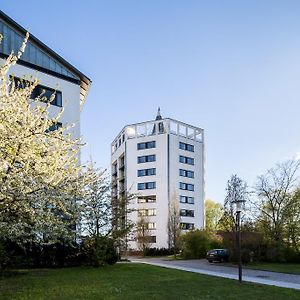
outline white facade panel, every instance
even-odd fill
[[[38,79],[40,84],[42,85],[62,92],[62,106],[64,110],[60,120],[61,123],[67,123],[76,125],[72,129],[72,133],[75,138],[80,138],[80,86],[76,84],[60,78],[41,72],[35,70],[21,65],[16,64],[10,68],[8,75],[12,75],[19,78],[23,78],[29,80],[33,80],[36,78]],[[50,117],[56,115],[60,110],[62,108],[51,104],[49,111]],[[4,63],[4,59],[0,59],[0,64]]]

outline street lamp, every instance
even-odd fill
[[[236,218],[236,241],[237,249],[238,269],[239,281],[241,284],[242,280],[242,268],[241,249],[241,211],[243,210],[244,206],[245,200],[241,199],[233,199],[232,204],[236,205],[235,206]]]

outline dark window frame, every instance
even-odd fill
[[[179,155],[179,162],[182,163],[192,165],[194,165],[194,158],[189,157],[181,155]]]
[[[179,183],[179,187],[181,190],[194,191],[194,184],[187,183],[181,182]]]
[[[153,182],[149,182],[139,183],[137,185],[137,189],[140,190],[156,189],[156,183],[154,180]]]
[[[156,168],[149,168],[147,169],[141,169],[137,170],[137,176],[140,177],[148,176],[152,176],[156,175]]]
[[[156,141],[150,141],[146,142],[142,142],[137,144],[137,150],[141,150],[150,149],[156,148]]]
[[[179,149],[191,152],[194,152],[194,145],[182,142],[179,142]]]
[[[180,203],[190,204],[194,204],[195,203],[194,200],[195,200],[194,197],[186,196],[181,195],[180,198]]]
[[[179,169],[179,176],[190,178],[194,178],[194,171],[182,169]]]
[[[150,155],[140,156],[137,157],[137,163],[139,164],[141,163],[154,162],[156,161],[156,155],[154,154]],[[154,160],[150,160],[150,158],[152,159]]]
[[[48,103],[50,99],[50,97],[54,94],[55,94],[55,98],[50,103],[50,104],[56,106],[61,107],[63,106],[62,93],[61,91],[39,84],[38,83],[32,92],[31,97],[33,99],[34,99],[41,95],[43,92],[43,94],[42,98],[47,97],[48,101],[40,101]],[[14,80],[15,88],[20,89],[32,84],[33,83],[28,80],[24,79],[14,76],[10,75],[10,80]]]

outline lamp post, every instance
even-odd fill
[[[241,212],[243,208],[243,204],[245,203],[245,200],[239,199],[238,200],[234,200],[231,202],[235,205],[236,217],[236,242],[237,250],[236,248],[237,253],[238,265],[238,275],[239,281],[241,284],[242,280],[242,268],[241,249]]]

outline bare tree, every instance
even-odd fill
[[[235,231],[236,223],[234,211],[233,202],[239,200],[246,200],[248,197],[249,192],[248,191],[247,187],[247,183],[240,178],[237,176],[239,175],[233,174],[227,183],[226,192],[226,196],[224,202],[224,206],[223,208],[224,212],[219,222],[219,225],[223,230],[231,232]]]
[[[177,253],[179,249],[180,241],[180,236],[181,232],[180,225],[180,219],[181,221],[179,207],[177,198],[175,192],[174,194],[169,205],[169,214],[168,227],[169,243],[169,247],[173,249],[174,253],[174,257],[176,258]]]
[[[152,242],[151,237],[151,232],[149,219],[145,212],[147,210],[143,209],[139,211],[138,210],[139,218],[137,223],[136,236],[136,240],[139,250],[142,251],[143,256],[147,255],[146,254],[146,250],[151,247]]]
[[[300,161],[290,160],[283,163],[278,164],[273,168],[269,170],[263,175],[259,176],[255,188],[258,199],[255,204],[259,211],[258,220],[261,226],[265,231],[269,238],[278,242],[282,242],[284,238],[284,234],[286,223],[291,217],[296,212],[292,210],[296,208],[292,202],[296,200],[292,196],[296,188],[297,179],[296,175],[300,165]]]

